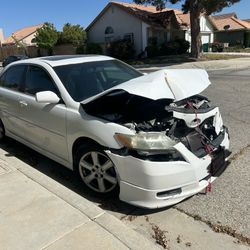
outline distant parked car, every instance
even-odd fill
[[[10,56],[9,56],[5,59],[4,60],[2,66],[4,67],[13,62],[25,59],[29,58],[28,57],[24,55],[12,55]]]

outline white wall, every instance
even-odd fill
[[[214,41],[214,37],[213,28],[211,24],[208,19],[204,16],[201,16],[200,20],[201,36],[202,44],[207,43],[213,43]],[[190,43],[191,41],[191,33],[190,28],[187,32],[186,30],[185,39],[188,40]]]
[[[142,50],[144,51],[148,44],[148,30],[150,26],[147,24],[143,22],[142,23]]]
[[[114,31],[114,37],[122,39],[126,33],[133,33],[134,35],[135,48],[138,55],[142,50],[142,44],[145,43],[145,39],[142,43],[142,21],[129,14],[125,11],[116,6],[110,6],[107,10],[93,25],[88,31],[88,38],[89,42],[100,43],[105,43],[105,31],[106,27],[111,26]]]

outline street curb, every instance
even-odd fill
[[[228,70],[233,69],[237,70],[250,68],[250,58],[236,58],[238,59],[220,60],[214,60],[208,61],[194,62],[174,63],[161,64],[135,65],[131,65],[134,67],[138,70],[145,71],[154,71],[164,69],[204,69],[208,71]]]
[[[20,172],[35,182],[39,184],[52,193],[88,217],[92,221],[96,223],[101,227],[110,233],[121,242],[130,249],[140,250],[143,249],[159,249],[155,244],[147,239],[142,235],[127,226],[121,221],[113,216],[107,213],[102,209],[97,206],[83,197],[77,194],[61,184],[46,175],[42,173],[20,160],[15,157],[7,158],[9,157],[4,157],[4,161],[9,165],[15,165],[16,170]],[[5,150],[1,149],[3,151],[7,153]]]

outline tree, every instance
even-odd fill
[[[50,55],[53,54],[53,49],[58,40],[58,33],[56,29],[52,23],[45,23],[37,32],[35,36],[35,41],[37,44],[39,48],[43,48],[48,50]]]
[[[59,43],[64,44],[72,44],[75,46],[82,46],[85,42],[87,37],[84,28],[79,25],[73,25],[69,23],[66,23],[63,28],[63,30],[60,34],[60,36]]]
[[[185,14],[186,13],[190,13],[191,36],[191,56],[195,58],[199,58],[200,56],[201,41],[200,34],[200,15],[203,14],[209,15],[216,12],[220,12],[223,8],[228,7],[240,1],[241,0],[169,0],[170,3],[174,4],[178,2],[183,2],[182,8]],[[164,8],[166,3],[169,1],[167,0],[134,0],[135,3],[139,4],[143,4],[147,3],[152,4],[157,7],[158,11]]]

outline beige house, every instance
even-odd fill
[[[86,29],[89,42],[93,42],[101,44],[104,44],[113,40],[127,38],[133,41],[134,43],[137,54],[141,53],[148,46],[150,39],[156,40],[158,44],[162,44],[164,42],[174,40],[177,38],[185,39],[191,42],[190,21],[189,14],[185,14],[180,10],[167,8],[158,12],[154,6],[146,6],[120,2],[110,2]],[[202,43],[212,43],[214,40],[213,27],[206,16],[201,16],[200,24],[201,26],[201,35]]]
[[[0,28],[0,47],[4,41],[4,37],[3,30],[4,29]]]
[[[154,38],[158,44],[168,41],[174,40],[177,38],[181,38],[191,42],[190,19],[189,14],[184,14],[181,10],[175,9],[164,9],[158,12],[154,6],[146,6],[128,3],[118,2],[109,2],[105,8],[101,12],[90,24],[87,28],[88,38],[89,42],[92,42],[102,44],[103,46],[113,40],[120,39],[129,39],[134,43],[137,54],[141,53],[148,45],[150,39]],[[239,41],[243,44],[244,40],[245,32],[250,29],[250,22],[238,19],[235,13],[230,13],[225,15],[207,16],[203,15],[200,17],[201,37],[202,44],[212,43],[215,41],[226,43],[233,45]]]
[[[31,46],[36,44],[33,39],[35,38],[35,33],[36,35],[37,30],[43,26],[43,24],[38,24],[40,25],[36,25],[23,28],[14,32],[7,38],[6,38],[2,44],[4,46],[8,46],[16,44],[16,42],[21,43],[26,46]]]
[[[88,41],[105,45],[105,44],[117,39],[129,39],[134,43],[136,51],[138,54],[145,50],[148,44],[150,38],[156,38],[158,43],[161,43],[165,41],[169,41],[174,37],[184,38],[187,27],[185,23],[182,23],[182,19],[177,19],[176,16],[183,13],[179,10],[173,9],[165,9],[161,12],[157,11],[154,6],[147,6],[118,2],[109,2],[108,4],[86,29],[88,36]]]
[[[237,17],[236,13],[227,13],[229,14],[218,15],[209,17],[209,19],[214,28],[215,40],[216,41],[224,43],[228,43],[229,45],[233,46],[237,44],[241,44],[244,45],[246,36],[246,34],[250,32],[250,23],[246,20],[242,20]]]

